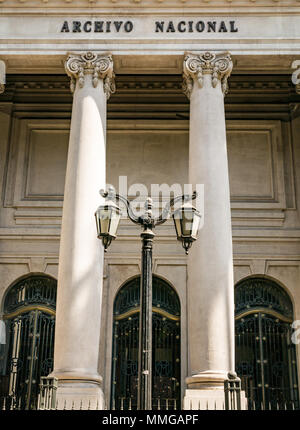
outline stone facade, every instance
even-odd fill
[[[3,30],[0,41],[0,124],[0,186],[1,192],[0,223],[0,313],[6,292],[15,280],[31,273],[45,273],[60,280],[61,285],[74,285],[74,267],[79,268],[80,252],[72,264],[70,243],[81,246],[78,237],[90,234],[89,227],[74,236],[77,226],[68,227],[70,214],[78,212],[77,223],[84,217],[79,201],[86,202],[85,193],[88,189],[90,212],[101,202],[97,192],[106,182],[118,187],[119,176],[126,176],[128,185],[143,183],[150,189],[152,184],[184,184],[196,181],[197,169],[206,170],[199,160],[211,155],[197,152],[197,139],[217,145],[215,135],[224,145],[226,123],[228,167],[224,156],[214,173],[220,190],[229,173],[230,201],[216,192],[213,198],[227,202],[217,208],[222,215],[202,241],[201,235],[190,260],[184,256],[170,220],[155,231],[153,272],[169,282],[179,295],[181,305],[181,393],[183,398],[199,363],[194,360],[201,352],[205,336],[197,343],[199,324],[189,320],[196,291],[192,294],[188,279],[197,278],[208,269],[216,278],[221,262],[210,265],[203,256],[213,246],[210,240],[221,221],[220,234],[226,230],[230,236],[216,239],[228,259],[233,259],[234,283],[251,276],[260,276],[275,280],[289,293],[294,306],[294,320],[300,319],[300,116],[298,83],[292,81],[295,61],[300,60],[299,30],[300,26],[299,1],[227,1],[161,0],[129,1],[92,1],[40,2],[3,0],[0,21]],[[83,366],[89,372],[88,381],[103,382],[101,386],[108,405],[111,389],[113,303],[119,289],[126,281],[140,273],[140,231],[127,220],[122,220],[117,237],[104,258],[95,238],[85,256],[91,266],[103,260],[98,273],[91,269],[92,277],[86,284],[87,291],[98,282],[94,278],[103,278],[103,289],[89,297],[92,323],[97,329],[91,335],[90,344],[96,348]],[[77,314],[69,317],[69,328],[63,324],[73,293],[70,289],[61,301],[65,304],[59,308],[61,339],[69,338],[69,350],[60,354],[57,376],[71,368],[81,368],[80,351],[86,348],[77,343]],[[204,32],[156,31],[155,22],[171,21],[177,24],[182,21],[234,21],[238,32]],[[91,13],[100,21],[132,21],[134,28],[129,32],[115,30],[104,33],[61,31],[64,23],[95,21]],[[66,166],[71,143],[83,151],[94,151],[90,143],[93,138],[104,141],[107,135],[106,151],[89,153],[91,159],[69,166],[69,182],[65,189]],[[219,353],[228,353],[224,370],[233,365],[232,321],[223,329],[229,334],[222,337],[226,345]],[[232,273],[222,269],[220,275],[229,279],[227,299],[233,293]],[[220,319],[233,314],[233,308],[219,306]],[[65,215],[65,226],[61,227],[63,205],[69,205],[69,215]],[[91,105],[82,108],[79,94],[89,98]],[[107,172],[94,181],[94,191],[88,187],[99,170]],[[62,228],[66,231],[63,251],[59,249]],[[97,396],[91,386],[86,387],[91,398]],[[300,350],[297,344],[299,382],[300,378]],[[79,363],[67,362],[72,352]],[[210,86],[205,97],[201,97],[209,80]],[[58,339],[57,353],[65,347]],[[100,117],[93,111],[94,102],[99,109]],[[217,352],[208,362],[221,358]],[[182,92],[183,80],[185,93],[190,97],[190,102]],[[215,283],[206,277],[202,282]],[[78,271],[78,280],[84,271]],[[187,17],[182,19],[182,9]]]

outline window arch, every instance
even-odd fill
[[[293,306],[290,298],[284,289],[274,281],[266,278],[255,277],[242,280],[235,287],[235,310],[236,370],[242,381],[242,387],[246,392],[250,407],[256,409],[299,408],[299,397],[297,379],[296,349],[291,339],[292,333],[291,323],[293,322]]]
[[[39,391],[40,377],[49,375],[53,368],[56,291],[57,281],[49,276],[38,273],[19,280],[12,285],[5,296],[3,311],[6,330],[6,341],[2,353],[2,360],[0,394],[2,401],[1,407],[16,409],[36,409]]]
[[[174,289],[166,282],[159,277],[153,276],[152,291],[152,386],[152,409],[173,409],[180,408],[180,301]],[[138,338],[139,330],[139,319],[140,277],[136,277],[125,284],[119,291],[114,302],[112,374],[111,409],[136,409],[137,405]]]

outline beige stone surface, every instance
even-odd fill
[[[94,214],[101,200],[98,190],[106,187],[106,118],[107,78],[113,66],[111,58],[85,53],[81,56],[71,54],[66,61],[66,71],[71,77],[71,84],[74,94],[66,176],[60,245],[55,337],[54,369],[52,375],[59,379],[57,395],[60,402],[81,395],[83,399],[97,398],[101,409],[105,407],[103,393],[100,386],[102,379],[98,372],[100,331],[103,276],[103,246],[97,237]],[[107,66],[102,76],[97,70],[97,64],[92,63],[93,60],[107,62]],[[86,69],[80,73],[81,67]]]
[[[282,100],[281,107],[270,97],[270,91],[263,87],[260,97],[257,90],[260,70],[269,76],[279,70],[280,75],[288,72],[292,57],[280,56],[267,57],[261,54],[256,56],[233,57],[240,73],[253,73],[258,82],[253,89],[253,82],[242,83],[229,94],[235,93],[240,99],[237,109],[229,102],[226,121],[228,148],[229,174],[232,186],[231,207],[235,283],[247,276],[262,275],[275,280],[287,290],[294,304],[295,319],[300,319],[300,263],[300,119]],[[70,126],[69,108],[53,101],[57,94],[50,89],[38,106],[34,101],[18,104],[4,101],[5,93],[1,95],[0,114],[0,187],[2,194],[0,213],[0,268],[1,280],[0,291],[1,311],[5,294],[15,280],[30,273],[45,272],[57,278],[61,219],[63,198],[61,191],[65,170],[65,154]],[[156,183],[171,182],[184,183],[188,177],[188,139],[189,127],[186,120],[135,120],[113,119],[108,124],[107,176],[110,182],[116,183],[119,171],[130,177],[130,183],[135,181],[151,183],[153,171]],[[103,385],[107,404],[109,404],[111,369],[112,304],[118,290],[129,278],[138,274],[140,269],[140,250],[139,229],[123,219],[116,239],[105,258],[100,345],[98,351],[97,371],[104,378]],[[187,321],[188,317],[187,260],[174,235],[174,228],[171,221],[156,230],[154,249],[154,273],[163,277],[173,285],[181,300],[181,365],[182,399],[185,392],[185,379],[189,374]],[[118,69],[130,73],[181,73],[180,56],[171,56],[163,60],[152,51],[147,69],[148,57],[124,56],[117,56]],[[7,68],[15,73],[46,71],[63,71],[61,54],[54,58],[33,55],[10,58]],[[249,110],[252,91],[256,92],[260,113]],[[34,86],[21,90],[35,98],[38,90]],[[169,102],[164,105],[164,114],[175,107]],[[274,76],[274,97],[280,99],[275,85],[280,85]],[[140,167],[140,162],[146,162],[145,170]],[[298,370],[300,353],[298,345]],[[42,165],[43,158],[49,162]]]
[[[20,0],[2,0],[3,6],[6,8],[15,8],[16,13],[19,9],[32,11],[32,7],[36,8],[61,10],[66,11],[66,6],[68,6],[68,10],[80,8],[88,8],[89,11],[105,8],[105,9],[122,11],[122,9],[129,10],[133,13],[145,8],[150,8],[148,11],[160,9],[171,8],[174,10],[178,9],[182,11],[183,6],[187,9],[197,7],[203,9],[213,10],[220,8],[226,8],[229,13],[232,9],[231,5],[228,5],[228,0],[211,0],[208,2],[204,2],[201,4],[196,0],[185,0],[183,5],[179,2],[176,0],[161,0],[159,3],[155,0],[137,0],[133,1],[129,0],[124,0],[121,5],[115,0],[96,0],[92,2],[89,0],[78,0],[80,1],[66,0],[69,5],[63,5],[59,0],[55,0],[49,4],[41,0],[37,2],[30,0],[26,1],[26,4],[20,5]],[[278,12],[278,10],[283,11],[293,6],[297,6],[298,0],[267,0],[261,0],[258,5],[253,5],[253,0],[237,0],[234,5],[236,9],[241,7],[245,11],[249,12],[249,10],[264,8],[268,7],[270,11]]]
[[[193,390],[187,389],[183,404],[183,409],[188,410],[221,410],[225,409],[225,400],[224,393],[223,389],[217,390]],[[241,409],[243,410],[247,409],[247,400],[243,391],[241,394]]]
[[[280,15],[279,9],[272,14],[265,11],[259,13],[255,10],[250,13],[242,13],[238,11],[227,16],[219,12],[197,14],[197,9],[192,12],[187,11],[183,14],[173,10],[159,12],[155,14],[151,11],[146,12],[139,10],[134,16],[128,11],[113,10],[103,15],[98,15],[87,10],[75,14],[65,10],[53,12],[48,15],[33,13],[28,10],[28,14],[13,14],[8,10],[3,12],[0,18],[0,25],[2,30],[0,52],[1,59],[7,62],[7,69],[10,73],[10,65],[15,57],[21,56],[23,64],[30,68],[31,57],[36,55],[45,56],[53,57],[50,61],[55,61],[57,56],[63,57],[68,51],[87,49],[101,51],[110,51],[117,55],[127,56],[134,55],[138,57],[151,55],[166,56],[181,56],[188,50],[203,51],[207,49],[220,51],[229,50],[232,54],[241,56],[252,55],[299,55],[298,30],[300,23],[299,7],[297,10],[287,10]],[[96,21],[104,21],[104,32],[85,32],[83,28],[85,22],[91,22],[91,29]],[[72,32],[73,20],[81,23],[80,31]],[[111,24],[106,32],[106,22],[122,22],[123,27],[118,30],[118,26]],[[204,22],[204,30],[200,32],[196,30],[196,24],[199,20]],[[65,20],[72,29],[67,32],[61,32]],[[132,31],[125,31],[125,22],[132,22],[133,27]],[[186,31],[182,32],[177,29],[180,22],[185,22]],[[215,22],[216,27],[215,31],[209,31],[208,22]],[[157,30],[157,22],[165,22],[163,31]],[[232,19],[235,23],[234,27],[239,31],[230,31]],[[173,21],[174,29],[168,30],[169,20]],[[223,21],[227,31],[220,31]],[[189,31],[189,22],[193,22],[192,31]]]
[[[64,132],[57,130],[32,130],[29,145],[27,157],[28,157],[28,166],[26,186],[25,197],[37,197],[42,195],[54,198],[62,198],[64,193],[65,175],[67,157],[69,132],[68,129]]]
[[[226,141],[224,98],[222,90],[226,91],[226,77],[230,74],[232,67],[231,57],[226,52],[217,57],[211,53],[202,54],[187,54],[184,66],[187,85],[191,85],[190,94],[190,128],[189,151],[189,181],[195,189],[198,184],[203,184],[204,200],[202,211],[203,223],[198,239],[193,245],[188,260],[188,331],[189,367],[187,381],[188,388],[198,389],[222,385],[227,373],[234,368],[234,315],[232,243],[229,180]],[[218,70],[215,80],[212,71],[214,67]],[[217,61],[222,61],[222,71],[219,70]]]

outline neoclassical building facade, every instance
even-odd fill
[[[224,382],[229,371],[236,371],[242,382],[244,406],[253,409],[299,409],[300,348],[300,210],[300,1],[246,0],[64,0],[34,1],[2,0],[0,20],[0,192],[0,408],[5,409],[38,409],[41,376],[57,378],[56,408],[61,409],[137,409],[137,384],[141,255],[140,230],[123,216],[115,239],[106,254],[96,232],[95,211],[104,200],[98,192],[110,184],[133,200],[139,183],[147,191],[139,197],[144,201],[149,193],[159,208],[168,200],[168,186],[174,193],[188,184],[199,190],[202,221],[197,240],[186,257],[170,220],[154,230],[152,326],[152,409],[224,409]]]

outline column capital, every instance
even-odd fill
[[[217,85],[219,79],[220,80],[222,89],[224,96],[228,91],[228,87],[227,80],[231,73],[233,65],[229,52],[217,53],[210,52],[200,53],[201,54],[186,53],[184,58],[183,69],[183,91],[189,99],[193,88],[194,82],[198,84],[199,88],[202,88],[204,84],[204,80],[203,76],[210,73],[212,86],[214,89]]]
[[[292,62],[291,67],[292,69],[296,69],[292,74],[292,82],[295,86],[295,92],[300,95],[300,60],[298,59],[297,59]]]
[[[100,79],[103,79],[103,88],[108,100],[111,94],[115,92],[115,80],[114,82],[115,75],[113,71],[113,60],[111,54],[100,54],[92,52],[87,52],[83,53],[69,53],[65,63],[65,69],[67,74],[70,78],[70,86],[71,92],[75,91],[76,80],[78,79],[79,88],[83,88],[85,83],[85,75],[89,74],[92,75],[92,83],[95,89],[96,88]]]

